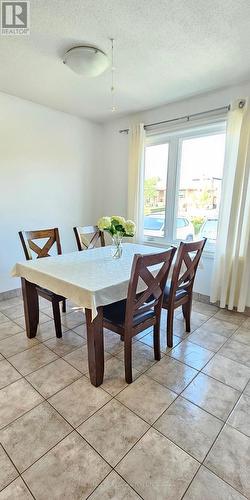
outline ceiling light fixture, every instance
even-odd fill
[[[110,61],[107,55],[103,51],[96,47],[92,46],[83,45],[81,46],[77,46],[70,49],[66,52],[64,58],[63,63],[67,65],[73,71],[78,74],[82,75],[86,77],[94,77],[98,76],[104,72],[110,65]]]

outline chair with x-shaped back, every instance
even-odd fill
[[[55,243],[58,256],[62,253],[58,228],[54,228],[52,229],[30,231],[21,231],[18,233],[20,238],[26,259],[27,260],[33,260],[32,253],[33,251],[37,258],[42,258],[50,256],[49,252]],[[66,313],[66,300],[65,298],[39,286],[36,286],[38,295],[46,299],[52,303],[53,314],[56,334],[58,338],[62,337],[60,309],[59,305],[62,301],[62,311]],[[48,240],[43,245],[39,246],[36,240]]]
[[[96,226],[79,226],[73,228],[76,240],[78,250],[80,251],[94,248],[97,246],[105,246],[105,244],[104,233]]]
[[[174,266],[170,285],[167,284],[164,291],[163,300],[163,308],[167,310],[167,343],[168,347],[173,347],[173,328],[174,310],[181,306],[186,325],[186,331],[191,332],[190,322],[192,303],[193,286],[199,262],[206,242],[206,237],[200,241],[192,242],[181,242],[179,247]]]
[[[130,280],[128,288],[127,299],[108,305],[103,307],[103,326],[109,330],[113,331],[119,334],[124,341],[124,350],[125,378],[127,383],[132,383],[132,338],[139,333],[153,326],[154,342],[154,353],[156,361],[161,359],[160,350],[160,323],[163,294],[164,289],[176,248],[171,248],[168,250],[160,253],[144,255],[138,254],[134,256],[132,267]]]

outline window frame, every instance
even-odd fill
[[[181,242],[173,236],[176,235],[178,210],[178,195],[180,182],[181,162],[181,153],[183,140],[191,139],[223,133],[226,133],[227,121],[226,115],[215,121],[194,125],[189,126],[172,130],[163,131],[156,133],[148,132],[146,135],[145,148],[156,145],[164,144],[168,143],[168,158],[166,182],[166,190],[168,194],[165,210],[165,225],[164,236],[147,236],[143,234],[143,241],[147,244],[162,246],[177,245]],[[213,256],[215,251],[216,241],[213,243],[207,243],[205,249],[205,254]],[[145,180],[145,169],[146,165],[144,161],[143,172],[143,177]],[[168,228],[168,234],[166,234],[166,228]],[[142,205],[144,208],[144,197]]]

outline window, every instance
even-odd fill
[[[226,122],[214,124],[192,129],[154,136],[148,136],[145,154],[144,193],[144,236],[147,241],[175,242],[179,240],[192,241],[204,237],[208,238],[207,249],[213,250],[217,235],[217,230],[221,193],[225,147],[225,134]]]

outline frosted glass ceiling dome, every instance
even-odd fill
[[[95,77],[103,73],[110,65],[110,61],[107,55],[103,51],[96,47],[92,46],[77,46],[72,48],[67,51],[64,57],[63,63],[67,65],[71,70],[80,75],[87,77]]]

